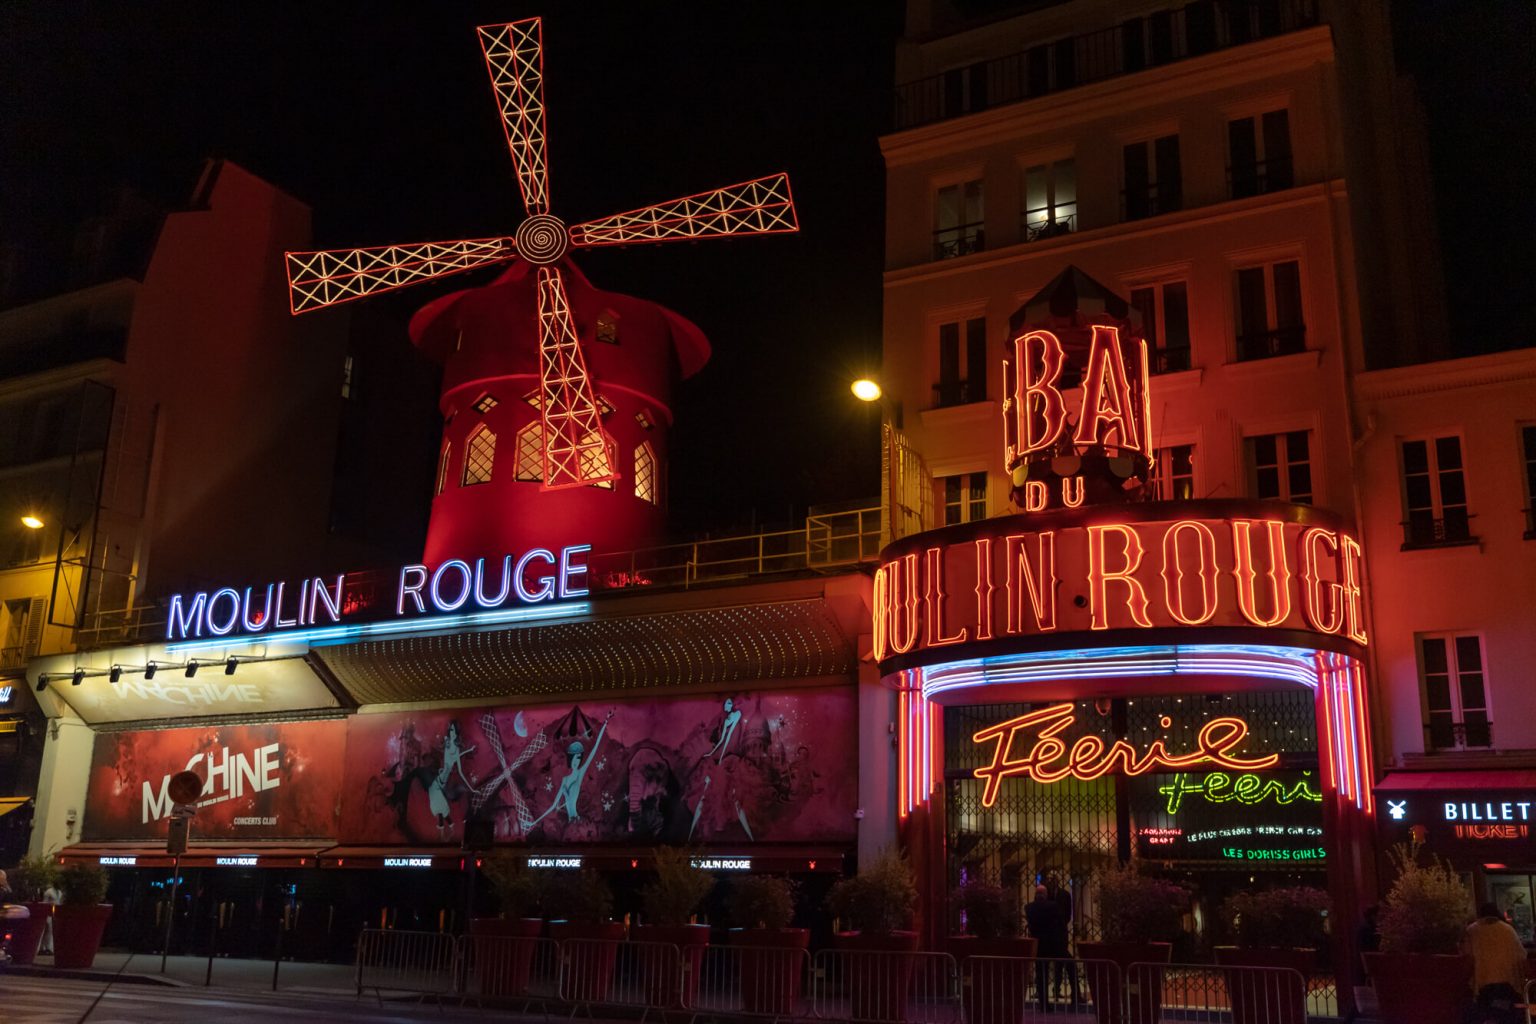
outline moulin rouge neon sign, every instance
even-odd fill
[[[1070,743],[1059,736],[1076,722],[1074,704],[1062,703],[1037,710],[978,731],[972,736],[975,744],[995,743],[990,764],[973,770],[974,777],[985,780],[982,804],[989,808],[994,805],[1004,779],[1021,775],[1047,785],[1068,778],[1089,782],[1114,772],[1134,776],[1161,770],[1179,771],[1201,766],[1248,772],[1270,769],[1280,762],[1278,753],[1246,758],[1233,753],[1248,737],[1249,726],[1240,719],[1226,716],[1207,720],[1198,734],[1195,750],[1180,754],[1170,753],[1161,737],[1139,752],[1122,738],[1109,743],[1097,735],[1085,735]],[[1030,747],[1021,757],[1012,753],[1022,731]],[[1171,726],[1171,719],[1164,715],[1160,722],[1165,729]]]
[[[557,554],[543,547],[504,557],[499,568],[482,557],[473,563],[460,559],[450,559],[433,568],[418,564],[403,566],[400,571],[392,611],[396,618],[453,614],[470,609],[489,611],[520,605],[534,605],[588,595],[586,557],[591,545],[566,546]],[[323,625],[341,625],[347,616],[345,573],[330,577],[310,577],[297,582],[277,581],[260,588],[224,588],[171,597],[167,620],[168,641],[270,634]]]

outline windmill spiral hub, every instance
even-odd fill
[[[530,263],[537,265],[546,265],[556,263],[569,249],[569,232],[562,220],[548,214],[534,214],[523,221],[516,234],[516,247],[519,254]]]

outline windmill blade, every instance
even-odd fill
[[[546,122],[543,84],[541,22],[538,17],[506,24],[479,26],[477,32],[496,96],[506,139],[513,160],[525,210],[530,215],[548,213]]]
[[[481,716],[480,723],[482,733],[505,771],[507,765],[503,741],[496,720],[492,714],[487,713]]]
[[[511,259],[516,255],[515,240],[509,236],[492,238],[382,246],[369,248],[285,253],[292,310],[296,314],[317,309]]]
[[[616,480],[610,442],[603,431],[585,361],[571,317],[563,277],[556,266],[538,266],[540,338],[541,408],[544,466],[542,489],[547,491]]]
[[[799,231],[787,172],[774,175],[582,223],[569,229],[573,246],[587,247],[757,234],[789,233]]]

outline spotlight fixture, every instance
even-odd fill
[[[198,671],[199,663],[195,660],[189,660],[186,666],[185,675],[188,678],[194,677]]]
[[[148,661],[144,671],[144,678],[147,680],[153,679],[156,673],[158,666],[154,660]]]
[[[119,664],[114,664],[110,667],[109,674],[109,683],[117,683],[121,680],[122,668]]]
[[[239,661],[236,657],[232,656],[226,660],[224,668],[224,675],[230,675],[235,674]]]
[[[26,527],[33,530],[41,529],[45,525],[43,520],[32,514],[26,514],[21,517],[21,523]]]
[[[48,676],[45,674],[39,676],[36,686],[36,691],[40,693],[46,689],[48,685]]]
[[[86,671],[82,668],[76,668],[71,677],[71,686],[78,686],[82,684]]]

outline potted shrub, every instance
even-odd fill
[[[103,902],[108,888],[106,871],[97,864],[86,861],[75,861],[64,866],[58,873],[63,900],[55,915],[55,967],[80,969],[91,967],[100,944],[101,938],[112,912],[112,906]]]
[[[1382,904],[1378,922],[1382,951],[1364,954],[1365,965],[1377,992],[1380,1015],[1385,1024],[1452,1024],[1460,1020],[1469,997],[1472,968],[1471,957],[1459,954],[1467,926],[1473,916],[1470,892],[1450,864],[1434,856],[1421,865],[1419,844],[1399,844],[1388,853],[1398,874]]]
[[[1157,964],[1170,962],[1172,945],[1182,931],[1182,917],[1188,902],[1188,891],[1174,882],[1143,874],[1134,862],[1110,870],[1099,877],[1097,905],[1100,909],[1102,942],[1078,942],[1077,953],[1083,959],[1099,1024],[1120,1024],[1122,1005],[1128,1006],[1130,1024],[1153,1024],[1160,1019],[1162,990],[1160,971],[1130,971],[1132,963]],[[1109,969],[1105,962],[1117,965],[1119,970]]]
[[[26,906],[29,912],[28,920],[13,923],[9,952],[14,964],[29,964],[33,962],[40,946],[46,925],[54,909],[52,905],[44,901],[44,892],[58,881],[58,866],[51,856],[23,857],[8,877],[16,898]]]
[[[574,1002],[592,1003],[606,1001],[613,980],[618,945],[625,937],[624,923],[611,920],[613,901],[611,889],[601,874],[589,868],[551,872],[545,884],[545,906],[561,916],[550,918],[550,936],[561,944],[561,959],[567,969],[562,997]]]
[[[532,965],[543,923],[538,914],[543,889],[534,872],[528,870],[520,858],[506,855],[485,858],[478,869],[491,885],[500,905],[500,917],[471,919],[470,928],[475,968],[482,996],[518,996],[526,993]]]
[[[660,847],[654,851],[655,880],[643,887],[640,896],[645,923],[631,929],[631,940],[668,945],[681,953],[682,989],[677,989],[675,982],[679,969],[678,957],[669,949],[659,950],[660,955],[645,956],[648,995],[652,1006],[674,1006],[680,993],[686,993],[690,1006],[696,993],[704,953],[709,941],[709,926],[691,923],[696,911],[716,885],[713,875],[694,866],[694,857],[686,848]]]
[[[1239,945],[1216,947],[1217,962],[1227,968],[1224,972],[1235,1024],[1257,1021],[1276,1024],[1306,1024],[1306,981],[1317,964],[1318,949],[1324,944],[1330,903],[1327,892],[1307,885],[1236,894],[1222,905],[1221,916],[1235,934]],[[1275,973],[1276,968],[1294,971],[1301,977]]]
[[[771,876],[748,875],[731,880],[726,905],[732,945],[742,947],[740,958],[741,993],[744,1011],[755,1014],[768,1014],[777,1017],[793,1016],[798,1005],[809,935],[808,929],[790,927],[794,915],[795,885],[790,880]]]
[[[836,948],[846,951],[841,959],[845,977],[857,979],[850,992],[853,1019],[868,1021],[903,1021],[913,973],[918,935],[911,927],[918,894],[906,861],[899,853],[888,849],[868,869],[834,884],[827,897],[827,907],[847,930],[835,935]]]
[[[1021,1019],[1028,992],[1030,964],[1019,960],[1031,960],[1036,953],[1037,939],[1019,936],[1019,914],[1015,892],[977,880],[968,880],[956,889],[951,899],[952,907],[962,926],[962,933],[950,937],[950,952],[962,964],[970,957],[982,957],[970,966],[964,996],[965,1019],[976,1024],[1016,1024]]]

